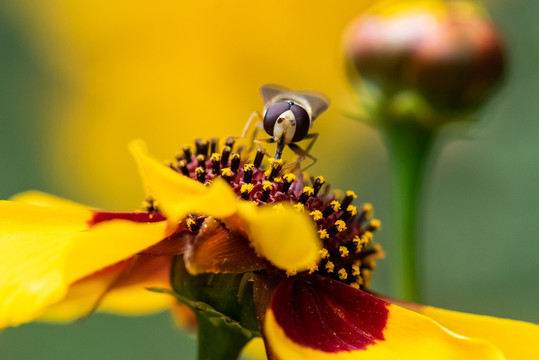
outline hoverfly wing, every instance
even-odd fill
[[[298,91],[293,93],[299,97],[304,98],[310,107],[311,115],[311,120],[315,120],[318,116],[328,109],[331,102],[328,96],[319,92],[313,91]]]
[[[282,94],[290,93],[292,91],[285,87],[279,85],[271,84],[266,84],[261,87],[260,90],[264,103],[264,107],[267,108],[273,103],[283,98]]]
[[[309,114],[312,122],[315,119],[329,107],[330,101],[326,95],[315,91],[293,91],[283,86],[272,84],[268,84],[261,87],[260,91],[264,101],[264,114],[267,109],[270,106],[274,103],[280,101],[286,101],[290,100],[296,102],[305,108]]]

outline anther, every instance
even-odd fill
[[[364,218],[368,220],[372,219],[373,215],[373,208],[372,204],[368,203],[366,203],[362,205],[362,210]]]
[[[334,271],[335,266],[333,262],[329,261],[328,261],[325,266],[325,271],[326,269],[327,273],[333,273]]]
[[[192,159],[192,157],[191,148],[189,146],[185,146],[182,148],[184,159],[188,162],[186,163],[190,163]]]
[[[271,171],[269,177],[269,181],[274,181],[275,177],[277,177],[279,174],[283,166],[283,165],[282,161],[276,161],[272,163]]]
[[[318,233],[321,240],[329,238],[329,235],[326,229],[321,229],[323,230],[319,230]]]
[[[206,173],[205,169],[202,167],[198,167],[195,169],[195,173],[197,177],[197,180],[201,183],[205,183],[205,179]]]
[[[357,209],[355,206],[351,205],[350,205],[345,209],[347,210],[343,212],[339,219],[345,221],[345,222],[349,220],[349,219],[357,214]]]
[[[325,259],[329,257],[329,253],[327,249],[323,248],[319,251],[319,254],[321,259]]]
[[[169,162],[166,163],[169,168],[175,171],[178,171],[177,167],[173,164],[175,163],[169,161]]]
[[[294,204],[293,206],[297,211],[302,212],[303,212],[305,208],[304,209],[304,204],[300,203],[296,203],[298,204]]]
[[[280,191],[286,194],[290,187],[290,186],[294,180],[295,181],[296,178],[294,174],[288,173],[283,176],[284,183]]]
[[[192,218],[188,218],[186,222],[187,227],[192,231],[195,232],[199,230],[200,228],[196,221]]]
[[[357,262],[352,265],[352,276],[356,277],[359,276],[360,276],[360,262]]]
[[[338,271],[338,276],[340,280],[345,280],[349,277],[348,276],[346,269],[342,268]]]
[[[178,167],[181,173],[185,176],[189,176],[189,171],[187,167],[187,161],[185,160],[180,160],[178,163]]]
[[[158,210],[156,201],[152,198],[150,197],[146,199],[145,200],[143,203],[143,209],[148,212],[157,212]]]
[[[339,211],[341,207],[340,203],[336,200],[334,200],[326,207],[322,213],[325,219],[331,215],[335,212]]]
[[[213,137],[210,141],[210,154],[213,154],[217,152],[217,147],[218,139],[214,138]]]
[[[374,231],[380,230],[381,226],[381,221],[376,219],[372,219],[374,220],[371,220],[367,228],[367,231],[373,232]]]
[[[206,158],[205,155],[200,154],[196,156],[197,162],[197,166],[205,168],[205,162]]]
[[[238,171],[241,159],[241,157],[239,153],[234,153],[233,155],[232,153],[231,168],[232,172],[237,173]]]
[[[335,236],[338,233],[345,231],[347,228],[345,222],[341,220],[337,220],[333,226],[328,230],[328,235],[331,237]]]
[[[244,167],[244,180],[243,178],[244,183],[250,183],[252,180],[254,164],[245,164]]]
[[[260,168],[261,164],[265,154],[264,155],[264,151],[260,149],[257,149],[257,151],[253,164],[255,168]]]
[[[356,194],[352,191],[348,191],[347,190],[346,195],[342,202],[342,208],[345,209],[351,204],[353,200],[357,198]]]
[[[268,199],[271,192],[273,188],[273,184],[269,181],[265,181],[263,184],[263,189],[260,198],[261,201],[266,202]]]
[[[299,203],[305,204],[308,199],[314,194],[314,189],[311,187],[309,187],[305,186],[298,200]]]
[[[196,139],[195,142],[196,147],[197,155],[203,155],[205,159],[208,154],[209,144],[209,142],[204,140],[198,139]]]
[[[208,180],[204,182],[205,187],[206,186],[210,186],[212,183],[212,181],[210,180]]]
[[[323,217],[322,212],[318,210],[315,210],[308,214],[311,215],[314,221],[318,221],[322,219],[323,219]]]
[[[315,178],[313,185],[314,192],[313,196],[317,196],[321,188],[326,181],[325,181],[324,177],[320,176],[319,176]]]
[[[228,164],[229,157],[231,152],[231,148],[228,146],[227,146],[223,149],[221,159],[221,165],[225,168]]]
[[[220,172],[220,155],[217,153],[213,153],[210,159],[211,160],[212,168],[212,173],[217,176]]]
[[[347,257],[349,254],[349,250],[344,246],[340,246],[339,249],[340,256],[343,258]]]
[[[221,171],[221,175],[224,180],[229,183],[230,183],[231,177],[231,169],[229,168],[223,168]]]
[[[243,184],[240,189],[241,195],[244,200],[249,200],[250,196],[251,193],[254,187],[254,185],[249,183],[250,184]]]
[[[235,139],[230,137],[226,139],[225,145],[229,147],[230,149],[231,152],[235,143]]]

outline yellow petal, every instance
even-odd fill
[[[167,294],[149,291],[148,288],[171,288],[169,279],[170,273],[171,257],[161,256],[139,256],[136,261],[130,272],[124,275],[105,296],[99,308],[99,312],[106,312],[127,315],[135,315],[155,313],[171,307],[178,301],[173,297]]]
[[[537,345],[539,342],[539,326],[537,325],[525,322],[464,313],[440,309],[427,306],[419,306],[419,312],[433,319],[445,327],[462,335],[480,338],[488,340],[500,349],[507,360],[518,359],[534,359],[539,358],[539,349]]]
[[[147,152],[144,142],[140,140],[131,141],[129,148],[137,163],[139,171],[148,194],[152,195],[157,201],[161,210],[171,222],[176,223],[190,213],[198,213],[221,218],[227,217],[235,212],[237,197],[227,183],[221,179],[214,179],[212,185],[208,187],[194,180],[175,172],[152,157]]]
[[[250,240],[257,253],[267,259],[275,266],[284,270],[297,271],[306,270],[309,266],[318,262],[321,243],[311,219],[308,215],[299,212],[289,206],[284,206],[279,209],[268,206],[256,206],[251,203],[243,201],[238,205],[238,214],[243,221]]]
[[[132,256],[144,249],[162,240],[166,235],[166,221],[151,223],[137,223],[126,220],[112,220],[101,223],[91,228],[91,231],[79,232],[73,235],[71,248],[69,252],[65,271],[67,276],[67,280],[71,282],[91,274],[94,272]]]
[[[279,359],[333,359],[403,360],[434,359],[441,360],[470,359],[501,360],[504,356],[493,345],[484,340],[460,336],[446,329],[434,321],[420,314],[383,301],[361,291],[335,281],[313,277],[307,280],[297,279],[284,279],[276,289],[266,315],[264,330],[268,344]]]
[[[244,358],[252,360],[263,360],[267,359],[264,343],[261,337],[257,337],[248,342],[247,345],[243,349],[241,354],[241,358]]]
[[[45,193],[37,191],[27,191],[22,193],[17,194],[11,197],[10,200],[13,201],[30,204],[46,206],[64,207],[68,207],[80,209],[90,209],[90,207],[85,206],[69,200],[58,197]]]
[[[83,208],[67,206],[53,207],[6,201],[0,201],[0,281],[0,327],[13,326],[35,319],[49,306],[61,300],[66,296],[69,284],[131,256],[165,237],[166,222],[148,223],[137,223],[126,220],[114,220],[101,223],[89,229],[88,224],[94,213]]]
[[[47,307],[44,313],[40,316],[39,320],[51,322],[69,322],[85,316],[92,312],[106,292],[109,290],[125,268],[130,264],[126,261],[109,267],[76,282],[70,285],[66,296],[59,302]]]
[[[0,275],[0,328],[33,320],[49,305],[61,299],[66,293],[68,284],[64,270],[67,262],[67,255],[72,244],[73,235],[88,228],[87,222],[92,216],[91,211],[71,209],[67,207],[57,208],[5,201],[0,201]]]

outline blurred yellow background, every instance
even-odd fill
[[[390,186],[386,151],[375,131],[342,115],[343,110],[355,102],[344,73],[340,45],[342,31],[368,1],[227,2],[160,2],[50,1],[4,0],[0,5],[0,155],[2,171],[0,193],[2,199],[27,189],[37,189],[96,206],[114,210],[138,208],[143,196],[134,165],[125,148],[131,138],[144,138],[155,156],[167,159],[193,138],[238,135],[251,112],[263,108],[257,89],[264,83],[277,83],[293,88],[325,91],[334,101],[330,110],[316,121],[314,129],[322,134],[312,152],[320,159],[311,172],[324,175],[334,188],[353,189],[362,201],[372,202],[384,228],[375,238],[385,247],[389,258],[379,263],[373,286],[376,291],[388,293],[388,268],[392,250],[386,246],[391,235]],[[506,86],[480,114],[481,121],[468,136],[447,144],[440,138],[440,152],[424,192],[422,237],[426,304],[452,309],[539,322],[539,268],[536,218],[539,214],[539,130],[537,94],[539,90],[539,25],[536,20],[539,4],[532,0],[492,0],[484,2],[505,34],[508,44],[510,68]],[[121,318],[97,314],[82,325],[61,326],[32,324],[4,331],[0,336],[0,353],[4,359],[52,358],[57,359],[146,359],[149,353],[158,358],[194,358],[195,342],[175,328],[166,314],[140,318]]]

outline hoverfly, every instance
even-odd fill
[[[308,166],[311,166],[318,160],[309,153],[319,133],[308,133],[315,119],[329,107],[330,102],[328,97],[322,93],[311,91],[292,91],[285,87],[277,85],[263,85],[260,90],[264,103],[264,108],[262,117],[258,112],[253,112],[246,125],[242,137],[244,138],[253,121],[257,120],[257,127],[252,136],[253,141],[267,153],[261,144],[263,142],[277,144],[274,160],[280,160],[284,149],[287,145],[299,158],[297,164],[307,157],[314,162]],[[255,139],[258,128],[263,128],[270,137],[269,139]],[[300,148],[295,142],[311,139],[311,143],[304,149]]]

